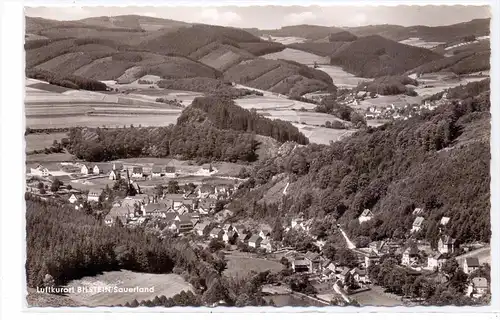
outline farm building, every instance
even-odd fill
[[[303,259],[297,259],[292,261],[292,268],[293,272],[308,272],[309,270],[309,265],[307,261]]]
[[[48,169],[39,164],[34,167],[36,168],[30,168],[30,173],[33,175],[43,177],[48,177],[49,175],[50,174]]]
[[[260,247],[266,250],[266,252],[271,253],[273,251],[274,247],[271,240],[269,239],[265,239],[261,242]]]
[[[312,252],[308,251],[305,255],[304,259],[308,264],[308,268],[310,272],[315,272],[320,270],[321,266],[321,258],[319,254],[317,253]]]
[[[121,171],[125,168],[124,167],[122,163],[121,163],[116,162],[112,163],[112,170],[116,170]]]
[[[237,237],[237,233],[231,230],[230,231],[226,231],[223,236],[222,239],[225,243],[234,243]]]
[[[134,213],[127,207],[113,207],[110,211],[106,216],[104,220],[105,224],[108,226],[114,225],[117,219],[123,224],[126,224],[127,220],[127,218],[131,216]]]
[[[268,239],[271,235],[271,232],[270,231],[266,229],[262,229],[259,233],[259,236],[264,240]]]
[[[422,215],[424,212],[425,211],[421,208],[415,208],[413,212],[412,211],[412,215]]]
[[[409,266],[414,266],[419,262],[420,256],[419,252],[416,246],[411,245],[403,252],[402,257],[402,265]]]

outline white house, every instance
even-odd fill
[[[420,217],[416,217],[413,223],[411,231],[413,234],[413,232],[417,232],[421,230],[424,220],[424,218],[419,216]]]
[[[37,165],[35,168],[30,168],[30,172],[31,174],[36,176],[45,177],[49,176],[49,170],[41,165]]]
[[[95,202],[99,201],[99,198],[103,192],[102,190],[98,189],[90,189],[88,195],[87,200],[90,201],[95,201]]]
[[[120,179],[120,172],[117,170],[112,170],[109,175],[109,180],[116,180]]]
[[[469,274],[479,269],[480,266],[478,258],[467,258],[463,260],[463,269],[464,273]]]
[[[430,255],[428,258],[427,268],[431,270],[435,270],[439,271],[447,260],[443,254],[439,253],[433,255]]]
[[[176,175],[176,171],[175,167],[170,166],[166,166],[165,169],[165,176],[171,178],[175,177]]]
[[[424,212],[425,211],[421,208],[415,208],[413,212],[412,211],[412,215],[422,215]]]
[[[441,253],[454,253],[454,252],[456,248],[456,239],[454,239],[447,235],[440,237],[438,243],[438,251]]]
[[[370,221],[373,217],[373,213],[369,209],[365,209],[359,217],[358,220],[360,224],[364,222]]]
[[[467,290],[467,296],[475,298],[479,298],[486,294],[488,291],[488,283],[486,278],[482,277],[474,277],[469,284]]]
[[[157,178],[161,177],[162,173],[162,167],[160,166],[153,166],[151,173],[151,177],[153,178]]]
[[[251,247],[255,248],[259,248],[262,241],[262,238],[258,235],[253,235],[248,241],[248,246]]]
[[[83,174],[86,175],[91,174],[93,170],[91,166],[89,165],[83,164],[80,171],[82,175]]]
[[[143,176],[143,168],[141,167],[134,167],[132,170],[132,177],[135,178],[142,178]]]
[[[69,197],[69,201],[72,205],[73,204],[78,201],[78,199],[74,193]]]
[[[446,226],[449,223],[450,219],[449,217],[442,217],[442,219],[440,221],[440,225]]]
[[[259,236],[264,240],[268,239],[271,235],[271,232],[269,230],[263,229],[259,232]]]

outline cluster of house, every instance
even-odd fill
[[[92,164],[82,164],[80,172],[83,175],[104,175],[102,174],[108,175],[110,180],[117,180],[121,178],[123,174],[128,174],[131,178],[140,179],[148,176],[151,178],[155,178],[168,177],[172,178],[176,177],[176,168],[172,166],[166,166],[154,165],[150,168],[141,166],[133,166],[126,169],[122,163],[103,163],[91,165]]]
[[[246,227],[240,224],[236,225],[229,224],[225,224],[222,226],[216,226],[209,230],[206,229],[197,231],[201,235],[206,234],[208,230],[208,237],[211,239],[218,239],[230,244],[234,244],[237,241],[241,242],[255,249],[262,249],[269,253],[276,249],[276,245],[271,238],[271,232],[265,228],[255,231],[253,231]]]
[[[429,101],[425,101],[425,103],[420,105],[406,105],[398,107],[393,104],[386,106],[373,106],[369,107],[365,114],[365,119],[369,120],[378,119],[383,119],[406,120],[414,116],[419,114],[425,110],[433,110],[437,108],[437,104],[433,103]]]

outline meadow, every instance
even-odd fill
[[[183,291],[193,291],[192,286],[183,279],[180,275],[172,274],[156,274],[140,273],[123,270],[120,271],[105,272],[99,275],[91,277],[85,277],[81,279],[72,281],[66,287],[73,287],[75,292],[67,295],[72,299],[82,305],[91,306],[112,306],[120,304],[124,305],[128,302],[132,302],[135,299],[139,301],[144,300],[152,300],[155,296],[159,296],[163,295],[168,298]],[[78,288],[104,288],[108,287],[129,288],[137,287],[142,288],[153,288],[153,292],[122,292],[118,293],[110,292],[90,293],[80,292],[76,292]]]
[[[240,254],[231,254],[226,256],[227,263],[227,267],[224,271],[224,275],[228,276],[239,277],[244,277],[251,273],[252,271],[257,272],[263,272],[268,270],[272,272],[278,272],[282,270],[283,266],[281,263],[261,258],[258,258],[246,255]]]
[[[42,133],[38,134],[30,134],[25,137],[26,147],[26,151],[29,152],[35,150],[41,150],[45,148],[48,148],[52,146],[54,140],[60,141],[63,137],[64,138],[68,137],[66,133]]]

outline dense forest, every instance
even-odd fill
[[[477,95],[461,100],[452,100],[436,109],[405,121],[398,121],[375,128],[360,130],[352,136],[328,146],[311,145],[299,148],[290,148],[293,152],[257,163],[245,187],[239,190],[239,199],[233,203],[233,209],[239,214],[263,219],[278,215],[287,218],[303,212],[307,217],[332,218],[343,224],[353,238],[363,236],[373,240],[388,238],[404,238],[413,223],[412,211],[417,207],[425,209],[425,220],[423,228],[416,236],[430,240],[434,246],[437,241],[439,220],[444,216],[452,218],[445,231],[462,242],[479,240],[489,242],[491,232],[490,227],[489,176],[490,158],[490,106],[488,86],[484,83],[461,88],[456,91],[470,90]],[[284,198],[266,200],[267,191],[284,178],[291,183]],[[371,209],[375,216],[372,220],[360,225],[357,218],[364,209]],[[270,210],[272,202],[280,204]],[[463,91],[461,97],[470,95]],[[478,96],[478,90],[484,91]]]
[[[139,157],[143,156],[160,157],[175,156],[185,159],[196,159],[202,162],[216,160],[233,162],[240,161],[250,162],[257,160],[256,150],[258,145],[254,134],[269,136],[281,142],[288,141],[295,141],[302,144],[308,143],[307,138],[295,127],[287,122],[279,120],[271,120],[235,105],[231,100],[219,97],[205,97],[195,99],[190,107],[186,108],[179,118],[177,124],[165,127],[149,128],[134,127],[124,128],[71,128],[69,135],[69,140],[65,147],[73,154],[79,158],[89,161],[107,161],[122,158]]]
[[[372,81],[368,82],[364,82],[358,85],[357,89],[374,93],[382,95],[392,95],[405,94],[411,96],[416,96],[417,94],[414,90],[406,86],[409,85],[418,86],[417,80],[410,78],[406,76],[401,76],[386,76],[377,78]]]
[[[195,120],[191,115],[190,109],[196,109],[204,112],[203,116],[207,118],[217,129],[229,129],[246,132],[252,132],[257,134],[271,137],[280,142],[294,141],[300,144],[307,144],[308,140],[298,129],[289,122],[277,119],[272,120],[258,114],[255,110],[249,111],[238,106],[231,100],[218,97],[206,97],[202,98],[196,98],[183,114],[178,118],[178,126]]]
[[[104,83],[94,80],[74,75],[65,74],[67,75],[58,74],[45,70],[37,69],[26,69],[26,77],[41,80],[46,81],[51,84],[72,89],[80,90],[99,91],[106,91],[107,87]]]
[[[375,35],[360,38],[350,43],[334,54],[331,59],[331,64],[340,66],[346,71],[361,77],[374,78],[389,75],[397,75],[428,62],[439,59],[443,56],[426,49],[409,46]]]

